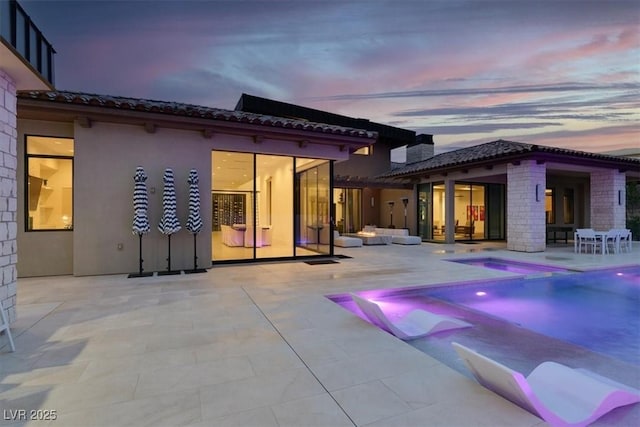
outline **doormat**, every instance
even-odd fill
[[[337,261],[333,260],[312,260],[308,261],[305,261],[306,264],[311,265],[331,264],[338,263]]]
[[[352,257],[347,255],[339,254],[335,255],[336,258],[343,259],[351,259]]]
[[[462,241],[458,243],[467,244],[478,244],[481,242],[469,241]]]

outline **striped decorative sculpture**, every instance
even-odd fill
[[[180,274],[180,271],[175,271],[171,270],[171,235],[178,232],[181,228],[181,226],[177,217],[177,203],[176,198],[174,177],[172,169],[167,168],[164,173],[163,180],[164,184],[163,195],[163,214],[158,227],[160,232],[168,236],[168,245],[167,270],[164,272],[160,272],[157,274]]]
[[[199,179],[197,169],[190,169],[189,177],[187,181],[189,185],[189,215],[185,226],[188,231],[193,234],[194,256],[194,266],[193,270],[186,270],[185,273],[200,273],[207,271],[204,269],[199,269],[197,265],[197,235],[201,230],[203,226],[203,223],[200,210],[200,196],[198,184],[199,184]]]
[[[142,254],[142,236],[150,231],[150,226],[148,218],[148,197],[146,184],[147,176],[144,170],[141,166],[138,166],[134,175],[134,193],[133,198],[134,212],[134,216],[132,229],[133,233],[139,236],[139,269],[138,273],[133,273],[128,276],[131,277],[139,277],[152,275],[152,273],[144,273]]]
[[[203,225],[200,209],[200,197],[198,183],[199,185],[199,179],[197,169],[190,169],[189,177],[187,181],[189,185],[189,215],[186,224],[186,229],[193,234],[197,234],[202,229]]]

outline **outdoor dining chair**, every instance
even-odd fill
[[[578,244],[577,249],[578,253],[582,253],[583,246],[585,250],[591,250],[591,253],[595,254],[598,246],[600,246],[600,243],[593,229],[576,229],[576,236],[578,240]]]
[[[610,229],[604,236],[604,253],[612,253],[617,254],[620,250],[620,230],[614,229]]]
[[[619,252],[631,252],[632,248],[632,233],[630,229],[615,229],[619,234]]]
[[[15,353],[15,347],[12,336],[8,319],[8,315],[6,315],[4,309],[0,303],[0,334],[4,331],[8,338],[9,343],[11,351]]]

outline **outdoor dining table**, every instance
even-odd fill
[[[595,233],[596,240],[600,245],[600,253],[603,254],[605,253],[606,241],[608,231],[600,231],[594,230],[594,235]],[[579,238],[579,233],[577,230],[574,234],[574,251],[576,254],[579,250],[578,244]],[[616,253],[618,250],[616,247]]]

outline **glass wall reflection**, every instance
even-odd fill
[[[335,219],[336,217],[336,228],[341,233],[356,233],[363,229],[362,222],[362,189],[348,188],[336,188],[334,191],[334,201],[336,208]]]
[[[330,162],[325,160],[303,159],[296,159],[296,187],[298,195],[296,210],[297,225],[296,255],[315,254],[331,254],[331,233],[330,210],[331,203],[330,192],[331,181],[330,176]]]

